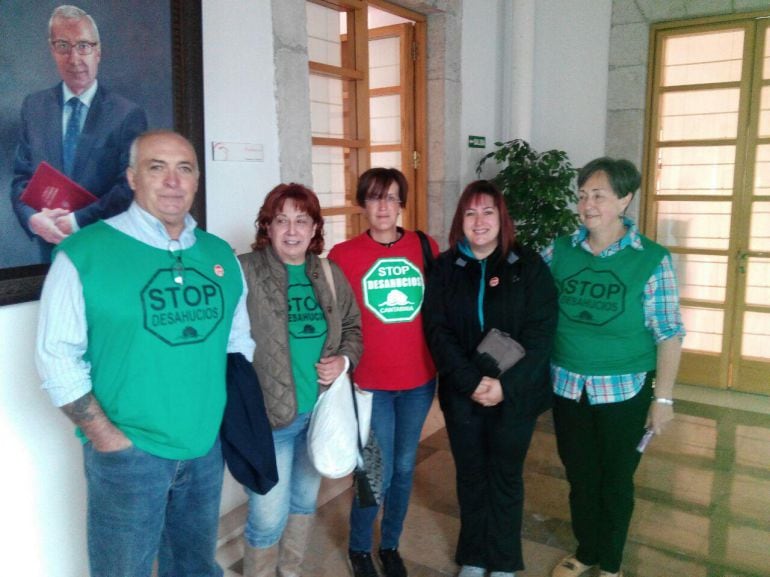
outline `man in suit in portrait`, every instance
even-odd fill
[[[20,137],[15,159],[11,193],[13,207],[21,225],[29,235],[39,242],[41,262],[50,262],[52,248],[73,232],[95,221],[123,212],[130,205],[132,194],[125,177],[130,145],[134,138],[148,128],[146,114],[137,104],[104,88],[96,79],[101,56],[101,47],[98,29],[92,17],[76,6],[63,5],[54,10],[49,21],[49,37],[50,49],[62,82],[53,87],[27,96],[22,104]],[[20,197],[41,161],[45,161],[86,189],[99,200],[73,212],[61,208],[37,210],[21,201]]]

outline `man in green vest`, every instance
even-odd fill
[[[156,556],[160,576],[185,575],[220,577],[222,573],[214,558],[215,554],[223,465],[218,433],[224,408],[226,352],[242,353],[250,362],[254,351],[245,304],[246,288],[240,267],[226,241],[199,229],[189,212],[198,187],[199,170],[194,148],[184,137],[168,130],[142,133],[131,146],[127,178],[135,198],[128,211],[80,230],[58,246],[41,298],[37,359],[43,387],[74,424],[83,446],[88,496],[88,548],[92,577],[123,576],[150,577]]]

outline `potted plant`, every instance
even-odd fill
[[[504,165],[500,171],[491,181],[502,190],[509,213],[516,224],[517,238],[524,244],[536,250],[540,250],[552,242],[556,237],[572,233],[578,227],[578,219],[572,207],[578,200],[572,183],[577,173],[564,151],[554,150],[538,153],[524,140],[516,139],[506,142],[494,142],[497,149],[482,158],[476,168],[477,175],[481,174],[484,164],[492,158],[497,165]]]

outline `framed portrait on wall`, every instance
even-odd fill
[[[41,209],[29,207],[28,183],[42,165],[58,179],[63,176],[92,193],[97,199],[64,217],[63,231],[69,218],[78,223],[109,217],[125,209],[130,193],[124,179],[127,143],[144,129],[171,128],[185,135],[200,153],[203,149],[203,110],[201,8],[199,0],[74,0],[72,4],[92,17],[96,30],[78,20],[56,19],[54,30],[67,38],[50,39],[48,23],[55,9],[65,3],[61,0],[3,0],[0,4],[0,306],[37,299],[50,262],[50,250],[55,246],[36,234],[30,215]],[[205,226],[205,177],[201,163],[200,187],[191,211],[200,225]],[[93,87],[81,94],[90,105],[70,104],[64,98],[78,91],[78,84]],[[66,148],[74,115],[80,126],[76,145]],[[69,29],[61,23],[76,23],[80,28]],[[54,221],[65,208],[50,217]]]

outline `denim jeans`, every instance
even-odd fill
[[[393,391],[383,390],[373,390],[373,397],[371,425],[382,452],[383,466],[383,513],[381,521],[380,549],[390,549],[398,547],[411,493],[416,454],[422,428],[434,397],[435,379],[414,389]],[[379,507],[356,507],[355,501],[351,510],[349,548],[354,551],[371,551],[373,524],[378,513]]]
[[[268,548],[279,541],[286,525],[289,514],[309,515],[315,512],[321,478],[309,459],[307,449],[307,434],[311,412],[298,415],[288,426],[273,431],[277,467],[279,481],[266,495],[259,495],[246,488],[249,499],[249,510],[244,534],[247,542],[251,547]]]
[[[223,461],[220,444],[218,439],[207,455],[191,460],[170,460],[151,455],[134,446],[115,452],[103,453],[95,450],[90,442],[83,447],[88,494],[88,543],[91,577],[150,577],[154,558],[158,557],[160,577],[220,577],[224,574],[215,559],[223,469]]]

